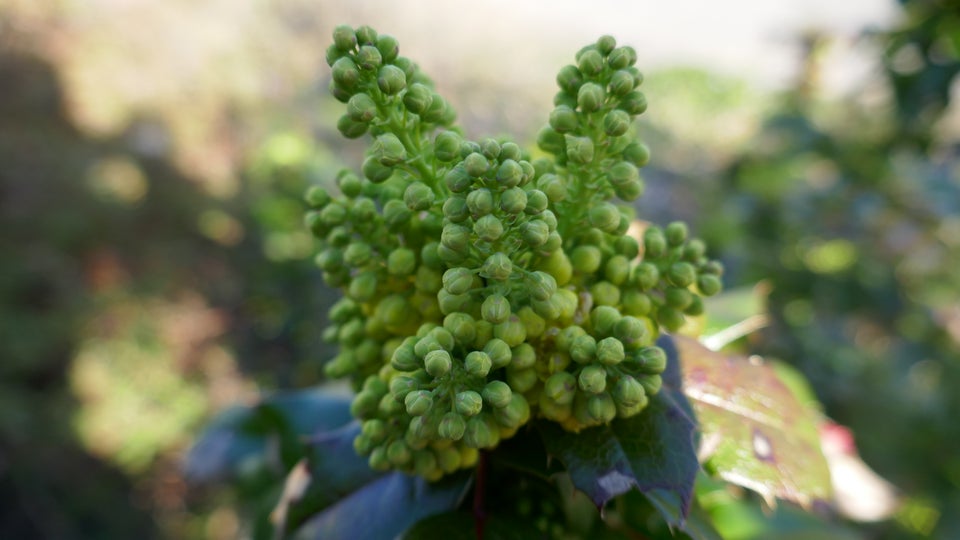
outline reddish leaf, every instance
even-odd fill
[[[818,414],[802,403],[771,367],[756,359],[711,351],[694,339],[676,336],[675,341],[681,361],[684,392],[692,403],[701,428],[700,458],[708,469],[728,481],[756,491],[772,504],[775,498],[796,502],[808,508],[831,499],[831,486],[829,470],[821,449],[817,426],[819,422]]]

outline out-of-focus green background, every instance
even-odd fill
[[[334,126],[342,106],[329,97],[323,53],[335,24],[369,24],[400,39],[402,53],[418,61],[457,108],[469,136],[511,134],[528,146],[549,112],[555,71],[580,47],[605,32],[637,48],[651,107],[640,127],[654,154],[640,215],[655,222],[685,219],[727,265],[728,288],[762,282],[774,324],[750,338],[750,350],[795,364],[810,380],[829,417],[852,428],[863,459],[900,489],[904,503],[890,520],[853,529],[866,538],[960,538],[960,146],[960,5],[944,0],[829,2],[612,2],[444,2],[312,1],[0,0],[0,538],[236,538],[247,530],[230,491],[188,489],[180,465],[191,439],[213,414],[274,389],[306,387],[321,381],[320,368],[330,353],[319,337],[331,297],[311,263],[312,240],[301,226],[301,194],[308,183],[327,182],[339,167],[358,164],[363,144],[342,141]]]

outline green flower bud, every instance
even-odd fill
[[[413,416],[420,416],[429,411],[433,404],[433,399],[429,391],[423,390],[416,390],[407,394],[404,399],[404,405],[407,413]]]
[[[582,274],[592,274],[598,270],[602,262],[602,255],[599,248],[593,245],[580,245],[575,248],[571,254],[571,262],[575,271]]]
[[[501,194],[500,201],[500,208],[505,212],[509,214],[518,214],[524,211],[527,205],[527,193],[522,189],[518,187],[513,187],[506,190]]]
[[[667,359],[666,353],[662,348],[655,346],[651,346],[643,348],[639,351],[636,358],[641,372],[652,375],[656,375],[662,373],[666,367]]]
[[[621,161],[612,166],[607,172],[607,176],[611,184],[615,186],[621,186],[636,181],[640,180],[639,172],[636,166],[629,162],[625,161]]]
[[[376,274],[372,272],[364,272],[354,277],[349,286],[347,292],[350,297],[358,301],[365,302],[374,298],[376,294],[377,284]]]
[[[706,246],[703,241],[697,238],[689,239],[687,245],[683,248],[682,259],[697,265],[702,265],[706,260],[705,258]]]
[[[517,314],[520,320],[526,329],[526,335],[530,338],[537,338],[541,336],[546,329],[546,322],[543,317],[539,315],[529,306],[524,306]]]
[[[444,350],[443,345],[436,339],[428,333],[428,334],[418,339],[413,348],[415,355],[419,358],[424,358],[431,352]]]
[[[577,67],[572,65],[568,65],[561,68],[556,79],[560,88],[568,92],[575,94],[583,83],[583,76]]]
[[[386,455],[388,462],[395,467],[402,467],[410,462],[412,458],[411,448],[402,440],[395,440],[387,446]]]
[[[642,321],[635,317],[631,316],[624,316],[614,327],[614,335],[623,345],[627,349],[634,350],[649,342],[650,336],[647,327]]]
[[[378,86],[383,93],[387,95],[394,95],[400,92],[405,88],[407,83],[404,71],[397,67],[389,64],[381,66],[378,72],[377,82]]]
[[[590,417],[598,424],[603,424],[608,423],[613,420],[616,415],[616,408],[614,400],[609,393],[605,392],[590,396],[587,400],[587,410]]]
[[[377,159],[381,165],[390,167],[397,165],[405,161],[407,157],[405,148],[403,144],[396,135],[389,133],[384,133],[376,138],[370,148],[371,155]]]
[[[319,253],[316,257],[315,260],[316,265],[323,270],[329,272],[334,272],[341,268],[343,264],[343,254],[341,250],[334,248],[327,248]]]
[[[614,337],[608,337],[601,340],[597,343],[597,360],[602,364],[610,366],[618,364],[624,360],[625,356],[624,345],[620,340]]]
[[[558,133],[564,133],[576,131],[579,123],[577,113],[571,107],[564,105],[560,105],[551,112],[549,119],[550,126]]]
[[[530,215],[536,215],[544,211],[548,207],[549,200],[546,194],[542,191],[538,189],[535,189],[525,192],[525,204],[523,210],[526,213]]]
[[[373,70],[378,68],[382,63],[382,56],[379,50],[375,46],[369,45],[361,46],[356,56],[356,62],[361,69],[368,70]]]
[[[482,392],[483,399],[492,406],[496,408],[500,408],[505,407],[510,404],[513,394],[509,386],[504,381],[492,381],[487,383]]]
[[[362,191],[362,183],[358,177],[350,171],[345,174],[339,176],[337,180],[338,186],[343,194],[348,198],[353,199],[359,196]]]
[[[568,326],[559,332],[555,341],[555,345],[557,349],[563,352],[569,352],[574,340],[578,337],[586,335],[586,331],[580,326]]]
[[[392,168],[382,165],[375,156],[368,156],[364,161],[362,165],[362,171],[365,177],[375,184],[382,183],[392,176],[393,172]]]
[[[578,378],[578,386],[585,392],[592,394],[598,394],[605,391],[606,385],[606,380],[607,376],[606,369],[599,365],[591,364],[586,366],[582,369]]]
[[[609,85],[608,86],[610,93],[615,96],[623,96],[632,91],[635,87],[635,80],[633,76],[629,71],[623,70],[618,70],[611,76]]]
[[[368,123],[376,117],[377,113],[376,105],[370,96],[365,93],[359,93],[352,96],[347,103],[347,113],[350,118],[356,122],[363,123]]]
[[[522,240],[531,247],[537,247],[543,245],[549,237],[550,232],[549,227],[545,222],[539,219],[534,219],[522,224],[520,228]]]
[[[668,269],[666,273],[667,282],[677,287],[687,287],[695,282],[697,276],[695,268],[689,263],[681,261],[672,264]]]
[[[467,205],[474,219],[484,216],[491,213],[494,207],[493,196],[489,189],[483,188],[469,192],[466,199]]]
[[[424,358],[424,365],[427,372],[434,377],[442,377],[449,373],[452,367],[452,360],[450,354],[445,350],[436,350],[428,353]]]
[[[419,388],[419,384],[417,380],[412,377],[404,376],[397,376],[390,380],[389,389],[390,394],[398,401],[403,401],[407,394]],[[413,367],[409,369],[401,369],[397,367],[397,363],[392,358],[391,362],[396,369],[403,371],[412,371],[418,368],[415,356],[412,351],[412,347],[400,347],[394,353],[394,359],[398,359],[397,351],[405,348],[405,352],[401,355],[406,359],[403,361],[405,366],[412,359]]]
[[[636,378],[643,387],[647,396],[653,396],[659,393],[662,386],[662,379],[660,375],[642,375]]]
[[[508,319],[503,322],[494,325],[494,336],[508,344],[509,346],[514,347],[522,343],[526,338],[526,329],[517,315],[511,315]]]
[[[439,257],[444,264],[453,265],[463,264],[466,260],[469,250],[454,250],[446,245],[441,245],[437,251]]]
[[[553,232],[555,231],[558,224],[557,218],[554,213],[550,210],[544,210],[539,217],[542,221],[546,223],[548,227],[548,231]]]
[[[377,34],[376,30],[369,26],[365,25],[357,28],[356,33],[357,40],[360,45],[374,45],[377,41],[378,34]]]
[[[433,92],[430,88],[420,83],[414,83],[409,86],[404,94],[403,99],[404,106],[411,112],[418,115],[429,109],[432,102]],[[394,67],[392,66],[384,66],[387,67]],[[443,161],[450,161],[448,160],[440,160]]]
[[[368,124],[363,122],[358,122],[352,119],[348,113],[339,118],[337,124],[337,128],[344,137],[348,139],[355,139],[364,135],[368,128]]]
[[[618,408],[631,409],[645,406],[648,401],[644,387],[633,377],[626,375],[619,378],[612,391],[611,395],[615,402]]]
[[[526,399],[521,394],[513,394],[509,403],[505,406],[494,410],[493,414],[498,424],[507,428],[517,428],[529,421],[530,415],[530,407]]]
[[[610,68],[618,70],[626,68],[635,64],[637,59],[636,51],[631,47],[625,46],[614,49],[608,56],[607,61]]]
[[[384,222],[389,229],[395,231],[407,224],[412,216],[411,212],[402,201],[394,199],[389,201],[385,204],[383,214]]]
[[[420,292],[436,294],[443,287],[442,278],[438,271],[426,266],[420,266],[417,270],[415,281],[415,286]]]
[[[546,152],[557,155],[562,153],[566,144],[564,135],[554,130],[552,127],[546,126],[539,131],[537,137],[537,144],[539,148]]]
[[[697,279],[697,288],[704,296],[712,296],[720,292],[722,285],[720,278],[718,276],[711,274],[701,274]]]
[[[588,113],[595,112],[601,108],[605,99],[605,93],[602,87],[598,84],[591,82],[587,82],[578,89],[577,96],[577,103],[581,111]]]
[[[495,325],[503,322],[507,320],[511,313],[510,303],[502,294],[492,294],[485,299],[481,306],[481,312],[483,319]]]
[[[445,351],[452,351],[455,345],[455,338],[449,330],[440,326],[435,326],[428,335],[438,342]]]
[[[619,225],[620,219],[620,213],[616,207],[609,203],[600,203],[589,210],[589,219],[592,226],[607,232],[612,232],[616,230]]]
[[[340,328],[338,339],[342,345],[353,346],[359,343],[364,337],[364,324],[362,320],[358,319],[355,319],[343,325]]]
[[[376,40],[376,47],[381,53],[382,57],[385,62],[391,62],[398,57],[399,50],[399,46],[396,38],[388,35],[379,35]]]
[[[616,42],[614,37],[608,35],[604,35],[599,38],[596,44],[596,48],[599,53],[604,56],[609,55],[612,50],[616,47]]]
[[[468,175],[462,165],[458,165],[450,170],[444,175],[444,181],[448,188],[454,193],[461,193],[469,189],[475,179]]]
[[[477,392],[470,390],[466,390],[456,394],[454,401],[455,410],[461,415],[466,416],[474,416],[480,413],[482,409],[482,396]]]
[[[545,193],[549,201],[554,202],[559,202],[565,199],[567,194],[566,186],[562,180],[555,175],[549,173],[541,176],[537,182],[537,187]]]
[[[659,283],[660,275],[659,271],[654,264],[648,262],[644,262],[637,265],[633,271],[632,281],[640,290],[645,291],[652,289]]]
[[[525,276],[524,282],[531,297],[537,300],[546,301],[557,291],[557,285],[553,276],[545,272],[539,271],[534,271]]]
[[[488,214],[478,219],[474,225],[474,231],[481,240],[489,242],[493,242],[500,238],[504,231],[503,224],[497,217],[492,214]]]
[[[417,265],[416,257],[413,251],[407,248],[398,248],[390,252],[387,258],[387,269],[388,273],[394,276],[406,276],[413,273]]]
[[[442,438],[457,441],[463,437],[466,427],[466,422],[461,415],[454,412],[448,412],[443,416],[438,428],[438,435]]]
[[[473,271],[468,268],[458,267],[450,269],[443,273],[443,288],[452,294],[463,294],[473,288]]]
[[[703,301],[701,297],[696,295],[691,295],[691,302],[684,309],[684,314],[696,317],[702,315],[704,312],[705,307]]]
[[[645,145],[634,142],[629,145],[624,149],[623,156],[626,160],[638,167],[643,167],[649,162],[650,156],[649,148]]]
[[[437,292],[437,296],[438,306],[441,312],[445,315],[462,311],[466,309],[471,302],[471,298],[469,294],[455,294],[449,293],[445,288]]]
[[[476,178],[485,174],[489,168],[489,163],[486,157],[477,152],[473,152],[464,159],[463,164],[466,171],[469,175]]]
[[[575,376],[570,373],[565,371],[552,374],[546,381],[544,385],[544,393],[554,402],[561,405],[572,403],[577,390],[577,380]]]
[[[468,249],[470,245],[470,230],[465,227],[454,224],[447,224],[443,229],[441,236],[441,245],[457,253],[465,253]]]
[[[420,211],[429,209],[435,200],[435,195],[432,189],[422,182],[413,182],[404,190],[403,199],[408,208],[415,211]]]
[[[664,230],[665,237],[669,246],[674,247],[682,245],[686,240],[688,236],[688,230],[686,224],[680,221],[676,221],[669,224]]]
[[[539,380],[536,370],[531,368],[517,370],[508,367],[507,372],[507,382],[511,388],[516,393],[523,393],[529,391],[536,385]]]
[[[482,275],[487,278],[499,281],[505,281],[511,276],[513,267],[511,259],[506,255],[500,252],[498,252],[486,258],[482,268]]]
[[[342,57],[346,54],[337,47],[336,44],[332,44],[325,50],[325,59],[328,66],[333,66],[338,59]]]
[[[334,29],[333,36],[334,43],[337,48],[344,52],[350,52],[357,44],[357,39],[353,28],[346,25],[339,25]]]
[[[537,300],[532,300],[531,306],[536,314],[547,320],[555,320],[561,317],[562,313],[562,307],[557,294],[545,301]]]
[[[595,305],[606,306],[619,306],[621,293],[620,288],[607,281],[601,281],[592,285],[589,289]]]
[[[483,348],[483,352],[487,354],[491,360],[494,370],[506,366],[512,361],[512,351],[509,345],[501,339],[495,338],[487,340]]]
[[[601,72],[604,66],[603,56],[598,50],[589,50],[579,57],[578,66],[580,72],[588,76],[596,75]]]
[[[467,421],[467,425],[462,441],[468,446],[475,448],[488,448],[496,445],[499,440],[499,434],[493,430],[483,417],[477,416]]]
[[[590,363],[596,358],[597,344],[595,338],[588,334],[583,334],[573,339],[569,347],[569,353],[571,358],[578,363]]]
[[[361,242],[355,242],[347,246],[344,252],[344,261],[349,265],[355,268],[362,266],[369,262],[373,254],[372,250],[368,244]]]
[[[457,133],[450,131],[444,131],[436,136],[434,150],[436,158],[443,163],[449,163],[459,159],[460,155],[459,152],[462,139]],[[417,86],[415,83],[408,92],[408,94]]]
[[[577,137],[566,133],[564,137],[566,148],[566,155],[569,160],[578,164],[586,164],[592,162],[594,155],[594,145],[592,140],[588,137]]]
[[[685,318],[681,311],[668,306],[662,306],[657,311],[657,319],[658,323],[670,332],[676,332],[682,327],[685,321]]]
[[[625,111],[629,114],[633,116],[641,114],[647,109],[647,103],[646,96],[641,92],[637,91],[633,91],[622,97],[618,105],[618,108]]]
[[[332,71],[332,76],[334,83],[345,89],[351,89],[355,87],[360,78],[360,74],[356,64],[349,57],[341,57],[333,64]]]
[[[368,418],[376,414],[382,397],[374,393],[370,392],[362,391],[355,396],[350,406],[350,411],[353,416],[359,418]]]
[[[476,336],[476,329],[475,322],[469,314],[458,312],[448,314],[444,319],[443,327],[453,336],[457,343],[466,346],[472,343]]]
[[[350,244],[353,239],[351,232],[346,227],[338,226],[331,229],[326,238],[327,243],[333,247],[342,248]],[[335,203],[327,207],[328,208],[339,206],[339,205]],[[335,219],[333,216],[327,216],[331,219]],[[339,219],[339,216],[335,218]]]
[[[667,305],[672,308],[683,311],[693,302],[693,295],[687,288],[673,287],[668,287],[664,293],[664,299]]]
[[[447,126],[451,124],[455,120],[456,114],[454,110],[444,98],[437,93],[433,93],[429,107],[420,114],[421,118],[424,122]]]
[[[660,259],[666,254],[667,246],[665,235],[662,230],[656,227],[650,227],[644,231],[644,254],[645,258]]]
[[[609,336],[613,334],[613,329],[622,317],[615,307],[607,306],[597,306],[591,312],[590,319],[594,334],[600,336]]]
[[[361,428],[362,434],[368,438],[373,443],[377,443],[381,442],[386,438],[387,432],[387,428],[385,422],[380,419],[371,419],[363,422]]]
[[[372,222],[377,214],[377,209],[375,203],[370,198],[359,196],[355,198],[353,206],[349,211],[351,220],[355,223],[363,223]]]
[[[643,195],[645,188],[644,183],[640,179],[614,186],[614,192],[617,197],[625,201],[630,202],[635,201]],[[618,231],[622,231],[625,232],[629,227],[629,221],[624,222],[622,221]]]
[[[330,202],[331,199],[329,193],[322,186],[311,186],[307,191],[304,198],[309,206],[316,209],[321,209]]]
[[[390,467],[390,462],[387,457],[385,447],[376,447],[371,452],[368,462],[371,469],[379,471],[387,471]]]
[[[492,361],[487,353],[480,351],[469,352],[464,360],[464,367],[468,374],[479,377],[486,377],[492,367]]]
[[[604,276],[608,282],[618,286],[623,284],[629,278],[630,270],[630,265],[628,259],[623,255],[615,255],[607,261],[604,267]]]
[[[615,109],[605,114],[603,121],[603,129],[606,134],[614,137],[624,135],[628,130],[631,124],[631,118],[624,110]]]

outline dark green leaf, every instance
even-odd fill
[[[695,477],[699,468],[694,445],[694,424],[689,406],[681,390],[677,355],[670,338],[664,337],[657,343],[669,353],[668,369],[663,374],[664,387],[644,412],[630,419],[616,420],[609,425],[585,430],[577,434],[568,432],[551,422],[540,422],[538,426],[548,452],[564,464],[576,487],[587,494],[598,507],[635,487],[645,494],[672,526],[681,526],[689,509]]]
[[[470,475],[466,472],[453,475],[432,484],[421,478],[395,472],[380,477],[344,498],[309,520],[295,534],[296,539],[393,539],[422,519],[457,507],[466,493],[470,483]]]
[[[452,540],[477,540],[476,524],[474,516],[467,512],[448,512],[421,520],[403,534],[401,540],[433,540],[437,539]],[[484,522],[484,539],[495,540],[524,540],[542,537],[542,533],[535,528],[529,519],[522,519],[513,515],[512,519],[502,516],[494,515],[486,518]]]

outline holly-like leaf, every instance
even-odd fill
[[[551,422],[540,422],[538,426],[548,453],[558,458],[565,466],[575,486],[587,494],[598,507],[635,487],[646,496],[672,526],[682,526],[689,510],[696,473],[699,469],[694,442],[694,424],[689,404],[683,394],[676,350],[667,336],[657,342],[668,352],[668,368],[663,374],[663,388],[642,413],[631,418],[614,420],[610,425],[588,429],[576,434],[568,432]]]
[[[281,475],[301,457],[303,449],[301,441],[319,431],[327,431],[341,426],[351,421],[348,397],[329,393],[321,389],[274,393],[256,405],[232,407],[213,420],[189,452],[184,467],[187,478],[196,483],[219,482],[268,470]]]
[[[807,508],[824,503],[832,497],[829,470],[821,450],[817,427],[819,420],[816,410],[802,403],[771,367],[756,359],[712,351],[693,339],[676,336],[675,341],[682,362],[684,391],[691,401],[700,424],[700,457],[707,468],[725,480],[754,490],[771,503],[777,498],[795,502]]]
[[[449,476],[437,482],[431,483],[419,477],[395,472],[381,476],[358,489],[307,521],[293,536],[298,539],[362,539],[395,538],[424,518],[457,508],[467,491],[470,483],[470,474],[465,472]]]

